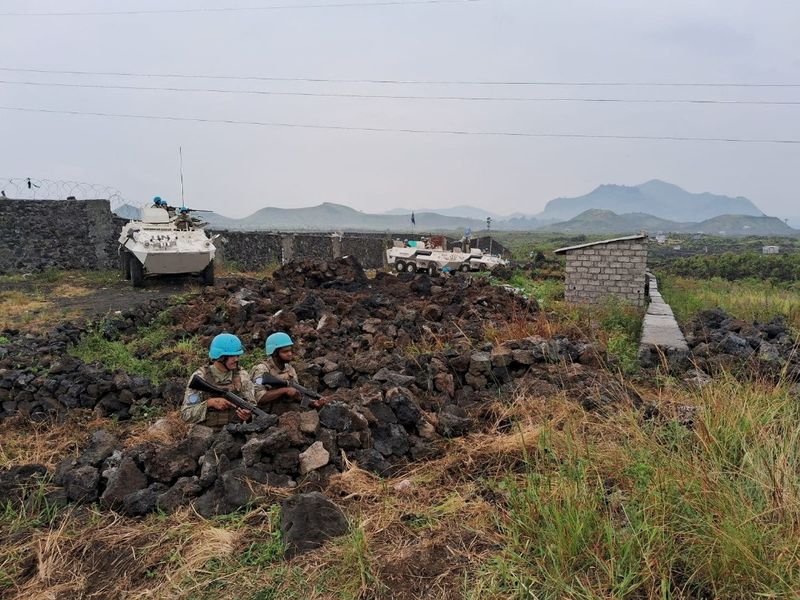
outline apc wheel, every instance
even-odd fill
[[[428,270],[429,275],[431,276],[435,276],[437,272],[437,269],[435,265],[431,265]]]
[[[401,261],[397,261],[394,265],[395,270],[399,273],[404,271],[405,269],[405,263]]]
[[[133,287],[139,288],[144,286],[144,271],[142,263],[134,257],[129,257],[130,273],[130,277]]]
[[[202,279],[205,286],[214,286],[214,264],[213,259],[204,269],[202,272]]]
[[[464,264],[460,265],[459,270],[462,272],[469,272],[470,270],[470,265],[466,263],[462,263]]]
[[[121,250],[119,255],[121,275],[124,280],[131,280],[131,258],[130,253],[124,250]]]
[[[406,272],[409,273],[416,273],[417,269],[415,264],[409,262],[406,266]]]

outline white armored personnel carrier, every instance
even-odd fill
[[[432,274],[438,271],[459,271],[463,272],[478,271],[490,271],[498,266],[506,264],[505,260],[496,256],[485,254],[478,248],[473,248],[468,252],[463,252],[459,250],[445,250],[440,247],[430,248],[425,242],[419,241],[402,242],[396,241],[393,247],[386,250],[387,260],[388,265],[398,272],[414,273],[420,271]]]
[[[123,226],[119,240],[119,252],[121,269],[125,279],[130,279],[134,288],[143,286],[145,276],[167,274],[177,274],[200,273],[205,285],[214,285],[214,259],[216,250],[213,241],[199,224],[189,216],[189,209],[181,209],[177,216],[174,210],[159,199],[157,205],[141,209],[141,220],[133,220]]]

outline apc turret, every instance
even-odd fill
[[[119,254],[122,273],[125,279],[130,279],[134,287],[142,287],[147,275],[200,273],[205,285],[214,285],[214,260],[216,248],[211,237],[205,232],[200,223],[189,215],[190,209],[179,209],[178,213],[158,197],[152,206],[141,209],[141,219],[128,222],[122,229],[119,239]]]

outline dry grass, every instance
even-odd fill
[[[65,298],[69,298],[82,297],[91,294],[94,290],[84,286],[76,285],[69,283],[65,283],[57,286],[47,293],[49,296],[53,296]]]
[[[52,317],[52,305],[39,294],[32,294],[14,290],[0,292],[0,329],[13,328],[21,326],[34,327]]]
[[[579,324],[564,318],[560,314],[552,312],[539,312],[533,318],[527,317],[515,317],[508,321],[502,323],[498,326],[488,327],[486,331],[486,339],[494,344],[501,344],[508,341],[518,340],[532,336],[539,336],[549,340],[556,335],[562,335],[578,339],[586,337]]]
[[[61,459],[72,454],[76,454],[80,446],[84,444],[91,432],[103,427],[115,427],[112,421],[105,419],[92,419],[90,411],[75,410],[70,412],[68,418],[64,423],[56,425],[52,423],[34,423],[21,416],[11,417],[0,422],[0,468],[7,468],[14,465],[29,464],[42,464],[52,469]]]

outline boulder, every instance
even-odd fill
[[[79,463],[96,467],[100,465],[112,454],[119,444],[118,439],[113,435],[105,430],[100,429],[94,432],[91,436],[89,446],[80,454]]]
[[[467,434],[471,427],[471,421],[464,410],[457,405],[453,404],[449,404],[444,406],[439,413],[436,428],[437,432],[444,437],[457,437]]]
[[[331,456],[320,441],[317,441],[299,455],[300,470],[300,474],[304,475],[309,472],[320,468],[328,464]]]
[[[385,367],[379,370],[373,377],[374,380],[382,382],[386,382],[396,386],[407,386],[411,384],[415,381],[415,377],[391,371]]]
[[[261,456],[265,453],[275,453],[286,448],[290,445],[290,437],[285,429],[276,427],[271,430],[265,435],[251,439],[241,447],[241,453],[245,466],[253,466],[261,460]]]
[[[351,409],[348,405],[338,401],[334,401],[325,405],[319,412],[319,420],[321,425],[326,428],[341,432],[367,429],[368,424],[364,416]]]
[[[328,388],[335,389],[343,387],[347,387],[348,383],[347,376],[341,371],[337,370],[329,373],[324,376],[323,380],[325,384]]]
[[[129,456],[123,456],[122,460],[117,468],[113,470],[108,479],[105,490],[100,499],[102,505],[106,508],[115,508],[121,506],[126,496],[128,496],[148,486],[147,478],[143,472],[139,469],[133,459]]]
[[[124,497],[122,503],[121,512],[129,516],[141,516],[156,510],[158,497],[169,489],[164,484],[155,482],[146,488],[132,493]]]
[[[67,458],[56,467],[54,482],[63,487],[68,500],[74,502],[95,502],[98,497],[98,486],[101,475],[95,466],[81,463],[73,458]]]
[[[282,503],[281,518],[281,530],[286,549],[287,558],[318,548],[328,539],[345,534],[348,529],[348,522],[341,509],[319,492],[311,492],[290,497]]]
[[[197,476],[179,478],[173,486],[159,496],[157,500],[157,509],[170,513],[174,511],[179,507],[187,504],[201,493],[203,488],[201,487]]]
[[[300,412],[299,427],[300,431],[308,435],[314,434],[320,422],[319,415],[316,411],[306,411],[301,413]]]
[[[415,426],[421,419],[422,413],[420,408],[414,399],[410,391],[401,387],[397,387],[387,391],[386,398],[399,423],[407,427]]]
[[[394,455],[400,457],[404,456],[408,452],[410,447],[407,433],[401,425],[397,424],[384,424],[372,429],[373,447],[384,456],[389,456]]]

